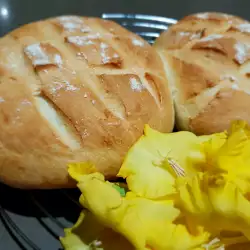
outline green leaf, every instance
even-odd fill
[[[113,187],[119,192],[122,197],[125,197],[126,195],[126,189],[122,187],[118,186],[120,185],[114,184],[113,183]]]

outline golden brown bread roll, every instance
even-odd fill
[[[176,24],[172,26],[157,39],[155,46],[164,62],[175,105],[176,117],[176,124],[178,129],[189,130],[199,134],[208,134],[221,131],[227,129],[231,121],[237,119],[244,119],[250,123],[250,55],[250,23],[238,17],[220,13],[199,13],[184,18]]]
[[[109,178],[114,177],[118,171],[123,157],[129,148],[142,133],[146,123],[158,130],[168,132],[172,130],[174,122],[174,114],[172,101],[161,59],[153,48],[141,38],[112,22],[94,18],[84,18],[76,16],[64,16],[26,25],[14,31],[0,39],[0,172],[0,180],[5,183],[14,187],[25,188],[51,188],[72,187],[76,184],[69,179],[67,172],[67,164],[71,162],[92,161],[101,172]]]

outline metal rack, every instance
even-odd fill
[[[29,191],[15,190],[0,184],[0,249],[7,250],[17,249],[30,250],[53,250],[61,248],[59,237],[63,235],[63,228],[71,226],[76,221],[81,209],[78,200],[80,193],[76,190]],[[113,20],[130,30],[138,34],[152,44],[162,31],[166,30],[168,26],[176,23],[175,19],[150,15],[134,14],[126,14],[116,13],[110,14],[104,13],[101,18]]]

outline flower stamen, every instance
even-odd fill
[[[221,241],[217,238],[215,238],[212,240],[207,244],[202,245],[202,246],[204,249],[205,250],[225,250],[225,246],[221,244]]]
[[[172,168],[177,176],[180,177],[185,177],[186,175],[185,170],[175,161],[171,158],[168,158],[167,160],[169,164]]]

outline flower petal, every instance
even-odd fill
[[[65,250],[94,250],[92,249],[101,250],[134,250],[134,248],[129,241],[125,239],[122,235],[103,225],[94,217],[94,215],[86,211],[81,213],[79,218],[76,224],[71,228],[65,229],[65,236],[60,238],[60,240]]]
[[[246,236],[250,241],[250,202],[237,186],[236,184],[229,179],[227,179],[227,175],[219,175],[199,174],[185,184],[181,183],[179,197],[180,199],[179,204],[193,219],[195,221],[205,226],[208,231],[215,235],[217,235],[224,231],[239,232]]]
[[[93,164],[88,162],[82,162],[80,163],[72,163],[68,164],[68,172],[71,177],[77,181],[80,181],[80,178],[84,175],[97,172],[97,170]]]
[[[175,188],[174,186],[176,175],[173,171],[171,164],[169,164],[169,160],[175,162],[187,175],[195,173],[195,168],[201,165],[205,160],[205,156],[202,150],[201,144],[197,136],[189,132],[181,132],[166,134],[161,133],[152,129],[146,125],[144,134],[138,141],[129,151],[119,172],[118,176],[126,178],[129,189],[137,194],[137,195],[152,199],[159,198],[175,193]]]

